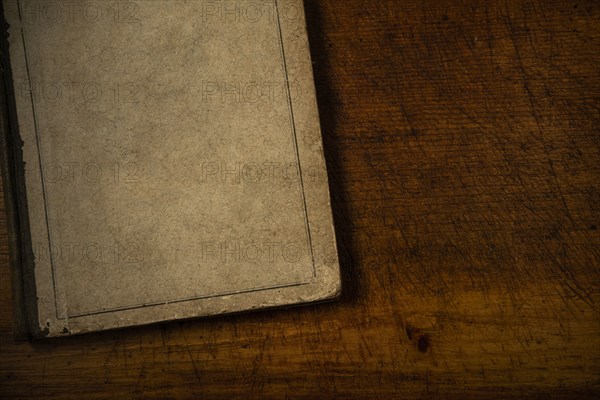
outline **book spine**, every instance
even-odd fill
[[[3,7],[0,5],[0,54],[1,58],[0,69],[0,168],[2,172],[4,201],[6,213],[9,248],[9,267],[11,271],[11,281],[13,292],[13,306],[15,339],[22,340],[42,336],[37,316],[37,299],[35,286],[34,261],[29,225],[25,187],[25,171],[22,153],[22,143],[18,130],[18,124],[9,52],[8,29]]]

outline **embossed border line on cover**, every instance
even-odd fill
[[[73,315],[59,316],[59,310],[57,298],[55,265],[52,253],[50,226],[49,222],[47,198],[42,167],[43,166],[37,116],[35,107],[34,92],[31,86],[31,77],[22,16],[21,0],[17,0],[18,10],[27,76],[31,95],[31,105],[35,132],[38,160],[40,168],[41,183],[47,231],[55,309],[57,320],[66,320],[70,318],[77,318],[122,311],[187,302],[227,296],[308,285],[313,283],[317,275],[308,214],[298,143],[289,76],[286,59],[278,0],[273,0],[273,5],[275,10],[277,34],[279,42],[281,62],[287,89],[290,125],[298,169],[300,190],[306,228],[308,245],[312,263],[312,280],[243,290],[203,295],[186,298],[147,303],[94,311]],[[240,1],[251,1],[249,0],[236,0]]]

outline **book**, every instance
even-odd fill
[[[2,150],[4,186],[11,237],[11,258],[18,329],[38,338],[56,337],[146,324],[330,300],[339,296],[341,284],[325,163],[302,0],[79,1],[5,0],[3,13],[8,27],[3,42]]]

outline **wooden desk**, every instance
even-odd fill
[[[600,390],[600,5],[592,0],[472,1],[431,0],[427,1],[308,0],[307,13],[345,284],[343,299],[332,304],[117,331],[42,343],[14,343],[13,338],[5,219],[0,220],[1,285],[0,348],[0,397],[15,399],[178,398],[213,399],[252,398],[296,399],[523,398],[593,398]]]

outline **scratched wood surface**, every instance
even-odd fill
[[[307,1],[307,13],[345,286],[343,298],[337,303],[124,330],[41,343],[13,342],[5,219],[0,219],[0,397],[15,399],[91,399],[101,398],[188,399],[273,398],[277,399],[542,398],[593,398],[600,394],[600,5],[595,1],[576,0],[488,1],[412,0],[398,1]]]

